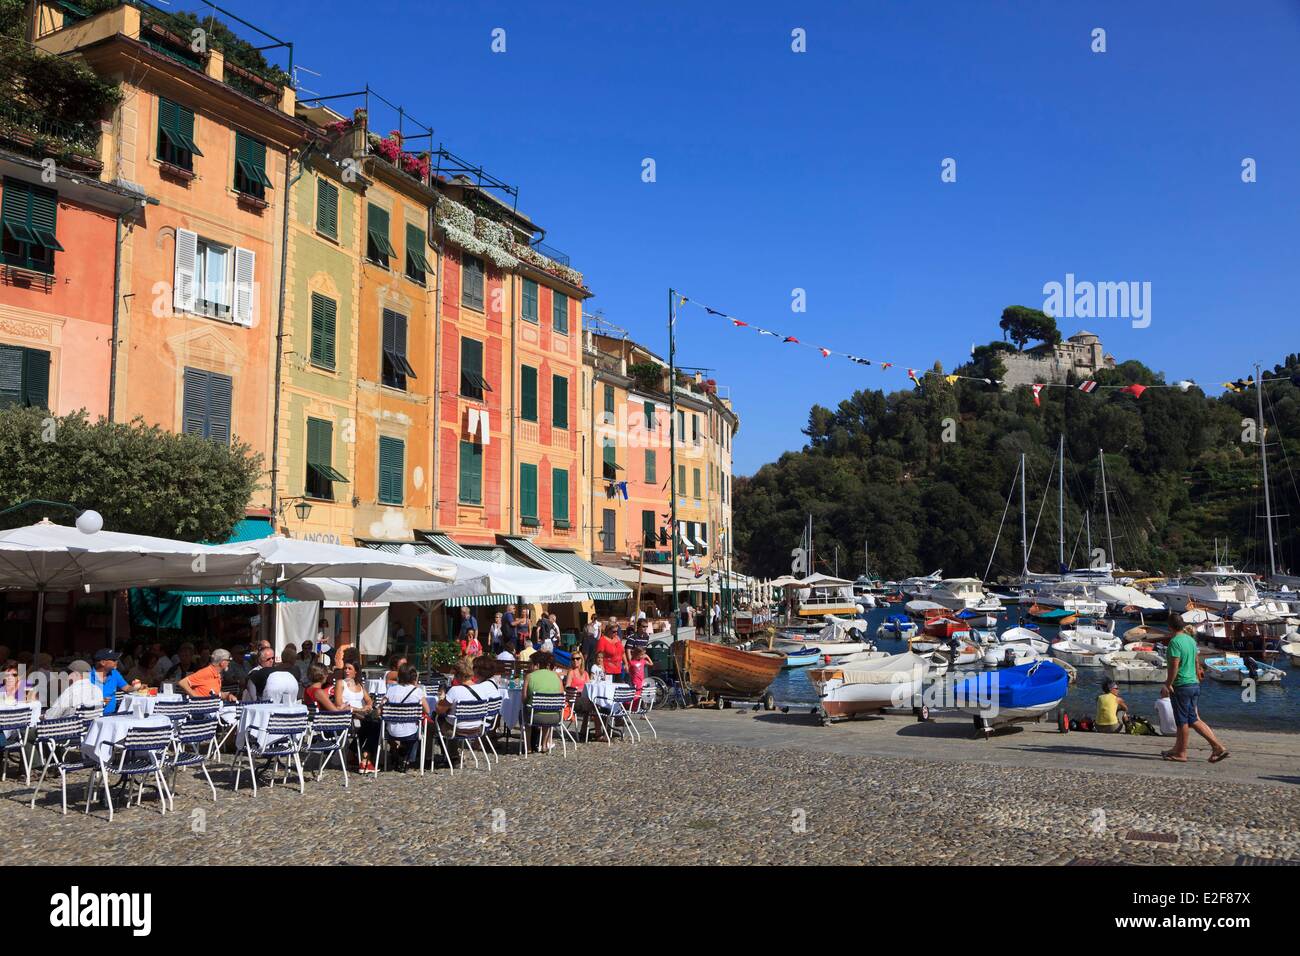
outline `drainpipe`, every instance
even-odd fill
[[[281,266],[279,280],[274,375],[274,391],[272,399],[273,418],[272,423],[270,512],[273,525],[278,517],[278,482],[280,453],[279,446],[283,349],[285,333],[285,308],[286,298],[291,189],[303,173],[305,160],[310,150],[309,144],[299,157],[299,173],[291,178],[292,151],[286,151],[285,185],[282,197],[282,227]]]
[[[122,218],[125,212],[119,212],[115,220],[115,235],[112,322],[110,357],[110,369],[107,419],[110,423],[115,421],[116,379],[117,375],[120,308],[121,253],[123,239],[122,228]]]
[[[519,276],[511,274],[512,303],[511,316],[511,342],[509,379],[511,383],[509,481],[510,494],[509,501],[509,525],[511,534],[519,534],[516,518],[516,475],[517,469],[516,424],[513,404],[516,399],[518,386],[515,371],[517,360],[517,323],[513,314],[517,308],[521,293],[521,280]],[[539,373],[538,378],[538,407],[540,411],[540,399],[541,387]]]

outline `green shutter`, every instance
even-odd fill
[[[185,368],[183,379],[183,404],[182,429],[184,433],[202,437],[206,435],[208,412],[208,372],[200,370]]]
[[[158,151],[159,158],[167,161],[165,150],[167,142],[179,153],[177,157],[184,164],[189,157],[183,154],[203,155],[194,142],[194,115],[193,111],[160,97],[158,106],[159,126],[159,136]]]
[[[655,403],[647,400],[644,404],[644,428],[648,431],[652,432],[656,431],[657,427],[655,416]]]
[[[562,522],[566,527],[569,520],[569,475],[567,470],[552,468],[552,519],[558,525]]]
[[[462,305],[480,311],[484,310],[484,266],[482,260],[465,253],[462,257]]]
[[[64,251],[56,238],[57,206],[57,194],[50,190],[37,187],[30,187],[30,215],[29,224],[36,240],[42,246],[53,251]]]
[[[367,226],[370,243],[374,247],[374,251],[377,255],[370,258],[377,259],[381,256],[385,259],[396,255],[389,238],[389,212],[371,203],[367,209]]]
[[[471,504],[482,504],[482,450],[480,446],[472,442],[461,440],[460,445],[459,470],[459,501]]]
[[[317,194],[316,227],[317,231],[333,239],[338,239],[338,188],[332,183],[322,178],[317,178]]]
[[[701,499],[701,475],[700,470],[697,468],[693,470],[693,498],[697,499]]]
[[[568,296],[559,292],[553,292],[553,309],[552,322],[554,331],[566,335],[568,331]]]
[[[266,144],[237,130],[236,134],[235,167],[238,174],[235,179],[236,188],[243,192],[261,196],[263,190],[273,185],[265,172],[266,162]]]
[[[520,516],[526,519],[530,518],[536,520],[538,515],[537,486],[537,464],[520,463]]]
[[[616,448],[611,439],[603,439],[603,477],[607,480],[615,480],[617,475],[616,460]]]
[[[521,368],[521,408],[520,413],[521,419],[532,422],[538,422],[538,416],[537,369],[523,364]]]
[[[678,496],[686,496],[686,465],[678,465],[678,471],[676,492]]]
[[[407,276],[417,281],[423,282],[427,273],[434,271],[426,259],[424,252],[426,241],[426,235],[424,230],[408,222],[406,226],[406,272]]]
[[[20,347],[0,344],[0,407],[20,403],[22,399],[23,383],[24,350]]]
[[[332,465],[332,423],[319,419],[307,418],[307,453],[306,458],[308,465],[327,466]]]
[[[657,458],[655,449],[645,449],[645,480],[647,484],[653,485],[657,483]]]
[[[482,400],[483,396],[482,354],[483,350],[483,345],[480,341],[465,337],[461,339],[461,379],[460,394],[466,397]]]
[[[378,495],[380,503],[403,504],[404,480],[404,444],[401,440],[385,436],[379,438]]]
[[[336,303],[331,299],[313,292],[311,296],[311,362],[316,366],[331,370],[335,369],[336,327]]]
[[[47,351],[0,344],[0,405],[19,404],[29,407],[49,408],[49,371],[51,356]]]
[[[524,278],[522,289],[522,318],[527,321],[535,323],[538,321],[538,284],[533,280]]]
[[[642,510],[642,536],[643,544],[647,547],[654,547],[656,544],[656,518],[654,510]]]
[[[553,378],[553,428],[568,429],[568,378],[556,375]]]
[[[615,395],[613,385],[606,384],[604,387],[604,410],[606,414],[613,415],[615,411]]]
[[[4,262],[17,267],[48,273],[53,273],[53,252],[64,251],[56,237],[57,219],[57,192],[6,177],[3,181],[3,197],[0,201],[0,226],[7,237],[18,244],[17,251],[4,253]]]

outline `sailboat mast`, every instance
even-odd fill
[[[1091,545],[1090,518],[1090,510],[1085,511],[1085,524],[1086,546],[1087,553],[1089,557],[1088,560],[1091,561],[1092,548]]]
[[[1026,509],[1026,479],[1025,456],[1022,452],[1020,465],[1021,475],[1021,513],[1022,535],[1022,581],[1028,580],[1028,543]]]
[[[1111,567],[1115,567],[1115,556],[1106,482],[1104,459],[1104,450],[1099,448],[1099,458],[1106,523],[1108,546],[1107,562]]]
[[[1063,433],[1060,437],[1059,454],[1058,521],[1058,548],[1059,552],[1058,563],[1060,573],[1065,573],[1064,539],[1064,438]]]
[[[1276,576],[1276,572],[1268,467],[1266,451],[1266,427],[1264,421],[1262,390],[1262,376],[1260,366],[1256,363],[1256,385],[1259,423],[1258,428],[1264,493],[1270,579]]]

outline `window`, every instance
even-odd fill
[[[3,181],[3,196],[0,200],[0,220],[3,229],[2,246],[4,264],[49,274],[54,273],[54,252],[64,250],[56,238],[57,192],[7,177]]]
[[[616,448],[612,439],[605,437],[602,441],[603,454],[602,471],[603,478],[608,481],[613,481],[617,479],[617,474],[618,466],[616,460]]]
[[[334,500],[333,482],[346,482],[347,478],[332,467],[332,422],[308,417],[306,422],[307,426],[307,439],[305,496],[325,500]]]
[[[194,112],[169,100],[158,98],[158,141],[156,157],[162,162],[191,172],[193,167],[193,156],[202,154],[194,140]]]
[[[484,392],[492,390],[483,375],[483,342],[469,338],[461,338],[461,371],[460,394],[465,397],[480,401],[484,399]]]
[[[48,397],[50,352],[10,345],[0,345],[0,406],[16,405],[27,407],[47,408],[49,404]]]
[[[604,387],[604,415],[606,423],[615,421],[615,395],[613,386],[607,383]]]
[[[558,469],[552,468],[552,515],[554,526],[558,528],[570,528],[569,495],[569,472],[565,469]]]
[[[554,428],[563,429],[568,429],[568,378],[554,374],[552,380],[553,390],[552,403],[552,424]]]
[[[616,551],[616,512],[611,509],[603,509],[603,516],[601,537],[603,550],[607,552]]]
[[[642,538],[642,543],[645,548],[655,548],[657,543],[656,538],[656,516],[654,510],[644,510],[641,512]]]
[[[645,449],[645,482],[652,485],[657,484],[657,457],[655,449]]]
[[[644,428],[648,431],[653,433],[657,431],[657,424],[655,416],[655,403],[647,400],[644,404]]]
[[[230,248],[196,237],[195,286],[198,296],[195,311],[224,318],[230,316],[231,302],[229,282]]]
[[[700,554],[704,555],[708,553],[709,542],[708,533],[708,526],[706,522],[702,522],[698,523],[697,540],[699,542]]]
[[[252,250],[222,245],[202,238],[192,231],[177,228],[175,240],[175,264],[173,289],[174,307],[177,311],[197,313],[228,319],[251,328],[255,315],[254,283],[256,267],[256,255]]]
[[[701,474],[700,469],[696,468],[693,471],[693,496],[696,500],[701,498]]]
[[[533,323],[538,323],[538,286],[535,281],[525,278],[522,284],[521,313],[523,319]]]
[[[322,178],[317,178],[316,228],[318,232],[332,239],[338,240],[338,188],[332,183]]]
[[[398,505],[403,504],[404,482],[404,444],[402,440],[381,435],[379,443],[378,484],[378,500],[382,503]]]
[[[234,188],[238,192],[263,201],[266,189],[272,184],[266,173],[266,144],[237,131],[234,178]]]
[[[183,374],[182,419],[182,431],[187,434],[196,435],[220,443],[229,444],[231,428],[232,379],[227,375],[186,367]]]
[[[313,291],[311,295],[311,326],[310,359],[313,365],[331,371],[335,369],[336,329],[336,301]]]
[[[482,260],[474,256],[465,254],[462,259],[462,305],[479,311],[484,311],[484,265]]]
[[[415,374],[407,359],[407,316],[385,309],[382,316],[382,385],[406,391],[408,378],[416,378]]]
[[[554,332],[568,335],[568,296],[559,292],[553,292],[552,324]]]
[[[520,415],[521,419],[532,422],[538,422],[538,414],[537,369],[523,364],[521,368],[521,406]]]
[[[533,527],[539,526],[538,513],[537,464],[520,463],[520,503],[521,525]]]
[[[427,273],[435,271],[430,265],[425,254],[426,242],[426,235],[424,230],[415,225],[408,223],[406,227],[406,258],[405,273],[408,278],[420,283],[424,283]]]
[[[678,410],[677,415],[677,435],[678,439],[684,441],[685,439],[685,423],[684,412]]]
[[[684,497],[686,492],[686,466],[683,464],[678,464],[678,473],[676,485],[676,492],[678,496]]]
[[[699,416],[693,413],[692,418],[692,442],[698,444],[700,440],[699,421]]]
[[[482,503],[482,448],[477,443],[461,440],[460,444],[459,457],[459,485],[458,500],[462,503],[477,505]]]
[[[397,256],[389,240],[389,212],[371,203],[367,208],[367,235],[366,258],[386,268],[389,268],[389,258]]]

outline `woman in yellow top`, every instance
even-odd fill
[[[1128,709],[1126,703],[1117,693],[1117,683],[1112,679],[1105,679],[1102,686],[1103,693],[1097,697],[1097,709],[1094,723],[1097,731],[1105,733],[1118,733],[1122,731],[1127,720]]]

